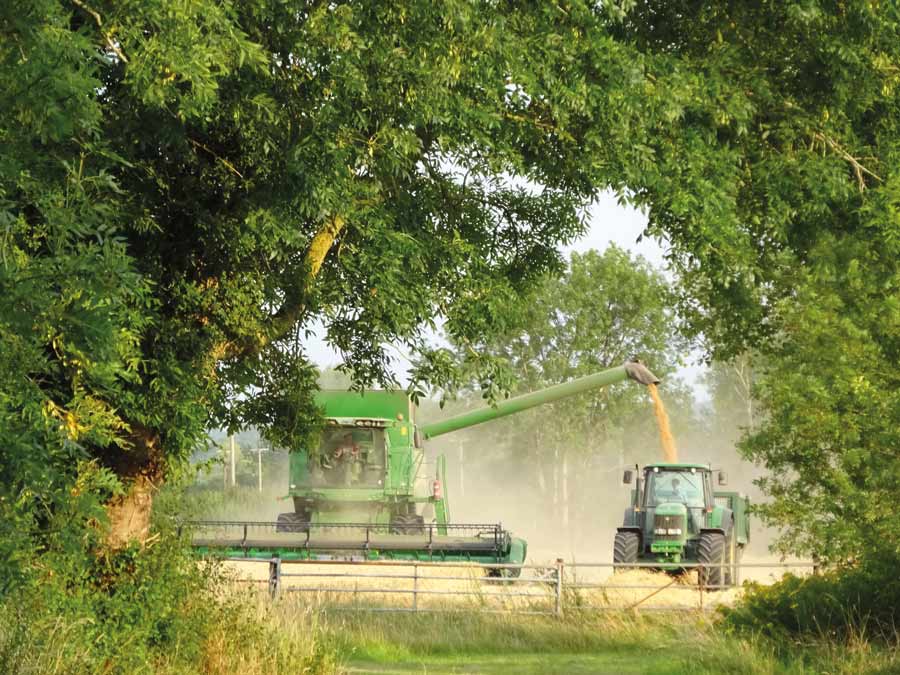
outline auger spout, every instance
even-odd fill
[[[594,389],[631,379],[643,385],[657,384],[661,381],[639,361],[635,359],[627,362],[621,366],[613,368],[544,389],[515,397],[500,402],[494,407],[487,407],[468,412],[437,422],[422,426],[421,432],[425,438],[431,438],[513,414],[541,405],[579,394]]]

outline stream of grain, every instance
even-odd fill
[[[654,403],[654,411],[659,430],[664,460],[666,462],[674,463],[678,461],[678,452],[670,429],[669,418],[663,403],[659,395],[657,385],[653,384],[647,384],[648,388]]]

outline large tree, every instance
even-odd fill
[[[263,424],[276,442],[287,444],[316,416],[309,396],[315,377],[303,354],[304,331],[315,317],[325,322],[330,343],[341,350],[360,384],[389,379],[384,344],[397,341],[421,353],[424,331],[440,316],[454,335],[475,340],[500,325],[506,309],[532,279],[559,264],[556,247],[582,231],[578,207],[597,190],[564,120],[585,101],[567,73],[577,68],[568,44],[584,40],[582,23],[595,20],[585,7],[571,15],[554,6],[521,7],[472,3],[148,2],[40,1],[0,6],[0,144],[0,275],[4,502],[30,514],[52,512],[74,473],[96,467],[113,493],[108,508],[114,543],[145,537],[153,492],[185,459],[209,424]],[[627,64],[608,38],[596,48]],[[440,374],[426,360],[422,376]]]
[[[665,235],[672,244],[671,258],[685,286],[683,308],[694,329],[706,337],[711,352],[728,359],[753,346],[759,350],[758,394],[761,404],[744,447],[748,455],[768,467],[772,476],[761,483],[773,499],[760,510],[771,522],[787,527],[782,546],[834,559],[856,558],[869,552],[900,554],[900,534],[892,517],[898,488],[900,428],[900,266],[900,99],[900,11],[895,3],[813,2],[635,3],[613,33],[648,57],[676,57],[682,71],[718,102],[718,111],[688,97],[673,127],[650,145],[661,174],[648,182],[648,172],[627,184],[649,209],[651,232]]]
[[[639,356],[662,381],[666,403],[678,411],[676,432],[688,429],[692,400],[678,381],[670,378],[682,362],[688,347],[673,307],[673,290],[668,280],[641,257],[634,257],[614,245],[601,252],[573,253],[562,275],[546,278],[521,304],[521,310],[504,331],[478,344],[456,344],[455,356],[464,372],[469,361],[481,362],[487,354],[505,364],[504,379],[512,394],[521,394],[589,375]],[[652,403],[645,388],[629,383],[601,388],[518,414],[473,431],[468,463],[489,468],[481,472],[489,476],[518,477],[534,499],[527,500],[566,531],[581,509],[595,503],[597,492],[617,486],[623,464],[659,460],[660,450]]]
[[[314,380],[302,351],[304,330],[318,316],[362,383],[387,377],[384,344],[399,341],[424,358],[414,377],[446,382],[453,372],[423,347],[423,329],[444,318],[450,334],[473,342],[504,327],[506,309],[537,275],[558,264],[555,246],[580,232],[579,207],[607,186],[648,210],[649,234],[664,236],[684,286],[682,309],[713,351],[725,357],[753,345],[783,350],[786,365],[814,352],[810,335],[839,342],[852,333],[866,359],[843,374],[866,386],[839,397],[844,377],[807,373],[822,406],[845,424],[859,419],[862,390],[888,412],[860,434],[866,459],[891,437],[897,374],[868,364],[898,362],[898,72],[897,8],[890,2],[589,3],[273,2],[100,2],[38,0],[0,5],[0,225],[0,318],[4,502],[24,511],[65,496],[50,467],[72,474],[80,458],[113,471],[125,487],[109,511],[120,539],[145,533],[153,488],[182,461],[209,422],[264,423],[281,442],[314,416],[308,394]],[[818,456],[872,514],[881,486],[845,463],[855,456],[813,424],[814,436],[780,435],[762,458]],[[825,509],[822,523],[850,523],[846,512]],[[262,391],[252,405],[233,405],[251,385]]]

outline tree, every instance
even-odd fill
[[[815,306],[850,312],[865,332],[866,351],[897,362],[895,300],[898,292],[897,21],[895,9],[862,2],[695,3],[434,3],[166,2],[36,2],[0,8],[0,144],[0,247],[2,320],[4,442],[15,450],[1,466],[11,504],[27,491],[23,513],[44,512],[37,504],[66,498],[45,468],[69,483],[79,459],[95,467],[114,496],[108,514],[121,541],[144,535],[154,487],[184,464],[207,424],[260,424],[279,445],[300,442],[317,417],[310,395],[316,377],[302,353],[304,330],[319,317],[360,385],[389,380],[384,344],[396,341],[421,358],[412,380],[446,384],[458,376],[449,360],[426,346],[426,330],[442,319],[455,340],[475,343],[506,328],[508,309],[541,274],[560,265],[555,247],[581,232],[580,208],[601,188],[610,187],[648,212],[648,234],[664,237],[682,283],[681,310],[712,352],[724,359],[751,347],[789,350],[800,298],[818,328],[842,339]],[[495,363],[479,363],[492,396],[502,386]],[[896,390],[891,376],[879,375],[878,391]],[[853,293],[880,308],[857,305]],[[260,395],[240,398],[252,386]]]
[[[556,247],[582,230],[578,209],[595,190],[565,128],[566,110],[583,104],[564,76],[572,54],[545,48],[564,45],[590,13],[567,19],[553,8],[429,3],[146,2],[40,2],[0,9],[0,78],[6,95],[0,105],[0,220],[2,224],[3,411],[7,446],[3,469],[10,504],[29,493],[24,512],[43,512],[38,505],[66,498],[47,487],[71,483],[80,459],[105,476],[113,545],[146,537],[154,489],[183,465],[208,426],[258,424],[281,446],[297,443],[315,420],[313,371],[302,350],[305,327],[317,316],[326,323],[329,341],[343,352],[359,385],[390,380],[383,344],[396,341],[425,354],[424,334],[439,316],[457,338],[479,339],[503,323],[507,307],[536,277],[559,265]],[[416,377],[450,377],[427,361]]]
[[[900,324],[898,320],[900,232],[898,166],[898,76],[900,19],[896,7],[857,2],[718,3],[714,5],[638,2],[623,17],[614,34],[659,64],[675,56],[716,102],[717,112],[690,96],[681,99],[678,121],[649,144],[659,167],[626,184],[649,210],[651,230],[672,243],[671,258],[684,286],[682,309],[694,331],[705,336],[711,351],[725,360],[755,346],[765,367],[759,369],[757,421],[743,446],[748,456],[771,470],[762,485],[773,500],[760,511],[773,523],[787,528],[782,547],[840,560],[899,553],[900,541],[889,504],[896,503],[897,453],[898,375],[894,367],[900,355]]]
[[[749,352],[745,352],[728,361],[712,361],[703,379],[709,389],[712,403],[713,433],[732,442],[737,441],[743,433],[754,433],[760,422],[759,403],[756,399],[755,388],[759,378],[758,373],[760,356]]]
[[[612,245],[603,252],[591,251],[573,254],[562,277],[549,277],[524,301],[519,319],[504,333],[485,343],[457,345],[457,354],[461,361],[489,354],[510,365],[511,394],[533,391],[621,364],[637,355],[663,380],[666,401],[686,412],[677,419],[684,429],[690,426],[690,398],[678,384],[667,379],[677,368],[687,347],[673,308],[671,288],[667,280],[644,260]],[[530,475],[528,485],[546,514],[566,530],[574,518],[573,512],[594,499],[598,488],[594,467],[602,466],[606,476],[601,489],[610,487],[620,479],[619,470],[625,463],[659,458],[659,444],[650,399],[642,386],[623,385],[603,388],[507,418],[478,430],[477,454],[469,453],[470,462],[493,463],[508,479],[523,466]]]

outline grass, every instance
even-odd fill
[[[261,593],[246,591],[222,593],[222,605],[210,604],[199,656],[187,658],[184,654],[166,651],[138,671],[94,658],[79,625],[69,625],[51,615],[31,615],[28,624],[14,623],[14,607],[0,605],[0,673],[96,673],[139,672],[179,675],[191,673],[256,675],[284,673],[329,674],[478,673],[650,673],[662,675],[699,674],[813,674],[900,673],[898,651],[870,642],[860,633],[851,640],[796,643],[728,634],[715,617],[688,611],[656,613],[569,613],[564,618],[466,612],[408,614],[359,611],[339,612],[325,611],[300,596],[288,595],[274,602]]]
[[[322,613],[289,599],[259,609],[264,620],[280,634],[310,635],[310,628],[336,658],[336,670],[349,673],[646,673],[679,675],[683,673],[799,674],[816,673],[843,674],[900,672],[900,659],[895,651],[862,641],[850,644],[818,643],[779,645],[765,639],[750,639],[724,634],[714,618],[696,613],[667,613],[640,615],[626,613],[572,614],[564,618],[467,613],[387,614],[368,612]]]

